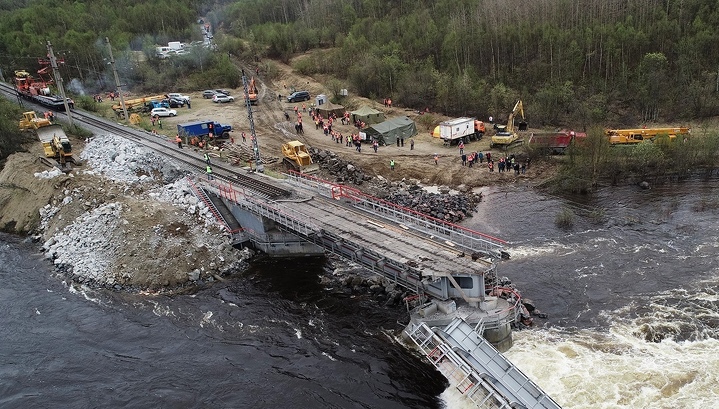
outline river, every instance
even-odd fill
[[[35,245],[7,235],[0,236],[0,322],[3,336],[0,345],[0,408],[112,407],[225,408],[465,408],[437,371],[399,345],[395,336],[406,320],[405,314],[362,297],[350,298],[324,288],[318,277],[326,265],[320,258],[285,261],[265,260],[224,283],[215,283],[192,295],[164,296],[97,291],[71,284],[55,274]],[[498,265],[499,274],[510,278],[549,318],[535,320],[536,328],[515,333],[515,345],[506,355],[565,408],[719,408],[719,222],[719,180],[707,180],[645,190],[633,187],[607,188],[590,197],[555,198],[522,186],[485,188],[484,201],[467,226],[509,240],[512,258]],[[564,231],[555,225],[556,214],[566,206],[576,214],[573,228]]]

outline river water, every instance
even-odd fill
[[[398,344],[395,337],[406,321],[403,312],[384,307],[369,299],[346,297],[324,287],[318,277],[325,267],[324,260],[263,261],[231,280],[203,288],[195,294],[170,297],[142,294],[121,294],[70,285],[54,273],[36,246],[11,236],[0,236],[0,322],[2,329],[0,353],[0,408],[112,407],[231,408],[467,408],[435,370]],[[554,198],[521,186],[485,189],[484,201],[468,226],[511,241],[511,259],[498,265],[499,274],[508,277],[550,317],[536,320],[536,328],[515,333],[515,344],[507,356],[565,408],[719,408],[719,180],[708,180],[646,190],[630,187],[604,189],[592,197]],[[555,226],[556,215],[566,207],[575,213],[574,226],[566,231]]]

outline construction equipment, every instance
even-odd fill
[[[252,77],[248,86],[248,97],[251,105],[257,105],[258,101],[258,90],[255,83],[255,79],[256,78]]]
[[[248,119],[250,130],[250,135],[252,143],[254,155],[255,165],[254,171],[261,173],[264,173],[264,164],[261,157],[254,122],[249,89],[248,81],[243,68],[242,68],[243,93],[244,91],[245,103],[248,114]],[[252,172],[251,166],[250,169]]]
[[[528,140],[528,146],[532,149],[542,151],[551,154],[563,154],[568,147],[576,141],[581,141],[585,139],[587,135],[583,132],[576,132],[572,130],[561,129],[554,132],[542,132],[532,133]]]
[[[35,111],[23,112],[23,118],[19,122],[19,130],[37,130],[38,128],[50,126],[51,124],[50,119],[38,117]]]
[[[47,119],[38,117],[34,111],[30,111],[23,114],[23,118],[19,123],[20,130],[34,130],[43,146],[44,154],[43,160],[46,161],[52,159],[56,162],[53,165],[66,172],[70,171],[69,163],[80,164],[74,161],[71,144],[64,131],[60,125],[53,124]]]
[[[522,119],[517,128],[519,131],[523,131],[527,129],[527,124],[525,120],[522,100],[518,100],[515,105],[512,111],[509,115],[508,120],[506,125],[494,125],[497,132],[492,138],[490,143],[490,147],[502,147],[506,148],[514,144],[522,143],[523,141],[515,129],[514,119],[517,114],[521,114]]]
[[[125,102],[125,106],[128,112],[142,112],[151,110],[152,108],[147,109],[146,104],[153,101],[161,101],[167,98],[165,95],[154,95],[146,97],[133,99],[123,101]],[[124,116],[121,104],[117,104],[112,106],[113,110],[119,118]]]
[[[678,127],[674,128],[650,128],[628,129],[609,129],[605,130],[605,134],[609,139],[611,145],[628,145],[637,144],[646,141],[654,141],[658,136],[663,135],[667,136],[669,140],[673,140],[679,135],[689,135],[691,132],[691,128],[687,127]]]
[[[282,152],[284,156],[284,162],[296,171],[303,173],[315,173],[319,171],[319,168],[318,164],[314,163],[305,145],[298,141],[291,141],[282,145]]]
[[[49,60],[39,60],[40,64],[46,66],[37,71],[39,78],[35,78],[25,70],[16,70],[14,79],[16,90],[19,96],[28,100],[56,110],[64,109],[64,102],[61,96],[56,95],[51,93],[50,86],[54,83],[47,72],[51,69]],[[67,97],[67,102],[70,108],[74,108],[74,101]]]

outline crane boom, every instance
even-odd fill
[[[523,122],[525,119],[523,108],[523,104],[521,100],[518,100],[508,118],[507,127],[507,131],[510,132],[514,132],[514,118],[518,112],[519,114],[520,112]]]
[[[252,103],[249,96],[250,93],[248,81],[243,68],[242,73],[242,77],[245,100],[245,104],[247,108],[248,114],[248,119],[250,127],[250,133],[252,141],[255,160],[255,170],[258,172],[263,173],[264,169],[263,163],[260,154],[259,147],[254,124],[252,108]],[[254,87],[254,80],[253,85]]]

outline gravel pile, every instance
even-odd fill
[[[110,203],[97,208],[83,215],[47,241],[43,247],[48,257],[53,259],[55,266],[64,270],[70,270],[76,275],[98,282],[114,283],[112,267],[117,250],[116,241],[110,233],[118,228],[122,206],[116,203]]]
[[[74,183],[62,190],[59,197],[40,209],[40,229],[47,231],[54,226],[58,229],[43,243],[43,249],[59,270],[65,272],[76,281],[118,289],[181,285],[186,282],[211,281],[238,268],[244,259],[252,257],[252,252],[238,252],[231,247],[224,230],[205,204],[195,197],[185,171],[167,159],[129,141],[110,135],[103,135],[90,140],[80,156],[85,164],[82,168],[76,168],[69,176],[81,183]],[[35,176],[41,178],[53,176],[55,171],[47,171]]]
[[[89,174],[100,174],[114,181],[131,184],[155,181],[152,174],[159,173],[162,183],[170,183],[184,176],[185,172],[166,158],[148,149],[113,135],[101,135],[92,139],[82,152],[80,156],[82,160],[87,162],[92,169],[83,171]]]

